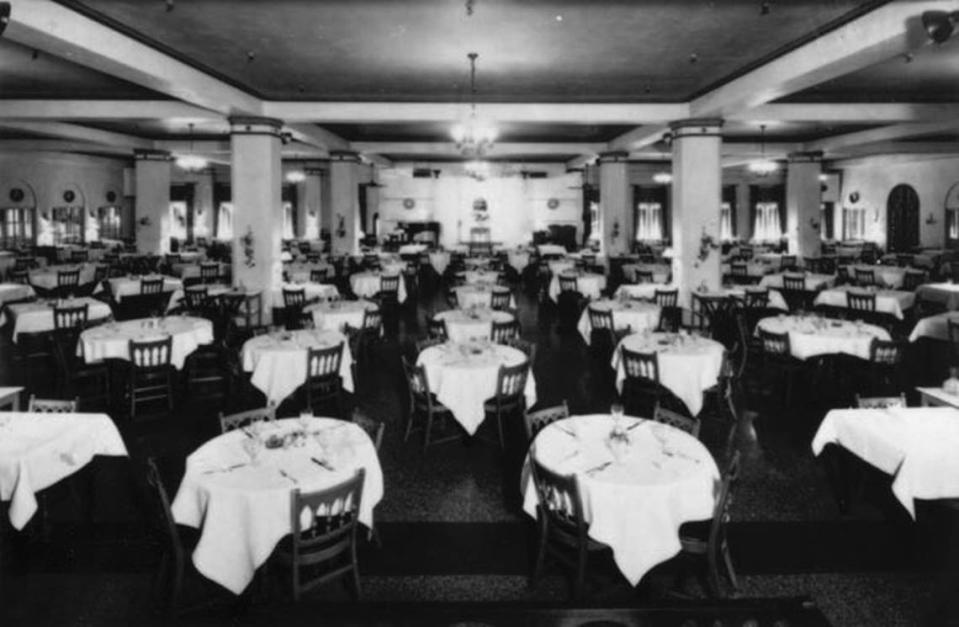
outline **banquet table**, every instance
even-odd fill
[[[851,279],[856,280],[856,271],[872,271],[874,275],[876,282],[889,288],[895,289],[902,286],[905,274],[910,269],[896,266],[882,265],[884,266],[861,264],[854,264],[845,266],[847,274]]]
[[[136,295],[141,293],[141,283],[144,278],[150,280],[163,279],[163,292],[175,292],[183,290],[183,281],[179,278],[157,275],[142,277],[120,277],[112,278],[108,280],[113,297],[116,301],[120,301],[123,297],[127,296]]]
[[[355,424],[331,418],[311,418],[304,423],[295,418],[278,420],[247,431],[238,429],[216,437],[202,445],[187,458],[185,474],[171,507],[176,523],[200,529],[200,537],[192,555],[193,563],[202,575],[239,595],[252,581],[257,568],[264,564],[280,540],[291,533],[291,494],[296,488],[305,493],[329,488],[350,478],[361,468],[366,471],[358,514],[358,521],[370,528],[373,524],[373,509],[383,497],[383,476],[374,446],[366,432]],[[255,462],[246,451],[246,440],[261,442],[267,446],[258,447]],[[267,447],[288,439],[289,446]],[[314,458],[327,465],[322,467]]]
[[[959,445],[959,410],[949,407],[916,407],[910,408],[866,409],[836,409],[827,413],[812,442],[812,451],[819,456],[826,444],[837,444],[881,471],[892,476],[892,492],[911,516],[915,517],[914,499],[934,500],[959,497],[959,457],[955,453]]]
[[[915,301],[915,293],[899,290],[877,290],[847,285],[843,285],[821,291],[814,300],[814,305],[819,305],[843,308],[847,308],[847,293],[859,294],[872,293],[876,294],[876,312],[891,314],[902,321],[904,312],[913,306]]]
[[[11,301],[18,301],[35,297],[35,290],[29,285],[14,283],[2,283],[0,286],[0,307]]]
[[[717,466],[706,447],[694,437],[678,429],[664,424],[632,417],[621,417],[621,423],[629,438],[626,448],[615,457],[608,444],[608,437],[615,421],[610,415],[583,415],[560,420],[544,427],[537,435],[531,450],[539,463],[557,473],[577,475],[589,537],[611,547],[616,565],[634,587],[654,566],[671,558],[681,550],[679,530],[683,523],[711,518],[716,499],[715,487],[720,477]],[[528,459],[522,478],[525,513],[535,517],[538,498],[529,469]]]
[[[8,310],[13,322],[12,342],[16,343],[20,333],[40,333],[53,331],[55,327],[54,316],[54,308],[57,301],[34,301],[34,302],[9,305]],[[62,307],[78,307],[84,304],[88,305],[88,322],[97,322],[110,317],[112,313],[108,304],[102,301],[88,297],[84,297],[62,301]]]
[[[458,309],[445,311],[435,314],[434,319],[445,321],[449,341],[462,343],[473,340],[489,339],[491,336],[493,321],[503,323],[515,320],[514,316],[508,312],[492,310],[486,307],[478,308]]]
[[[527,355],[518,349],[485,341],[458,343],[449,342],[424,349],[417,358],[417,364],[425,367],[431,389],[439,402],[446,406],[469,435],[473,435],[485,418],[484,402],[495,395],[500,366],[514,366],[527,360]],[[530,370],[524,392],[527,407],[533,406],[537,400],[534,376]]]
[[[909,336],[909,341],[914,342],[923,337],[945,341],[949,341],[949,336],[948,325],[949,321],[959,324],[959,311],[949,311],[923,318],[918,321]]]
[[[657,354],[660,383],[683,401],[693,416],[698,415],[702,408],[704,391],[717,384],[722,367],[725,349],[721,343],[701,336],[658,332],[643,332],[629,335],[621,340],[612,356],[612,366],[616,373],[616,387],[621,391],[626,374],[621,354],[623,348],[636,352],[648,353],[653,352]]]
[[[334,284],[307,282],[298,283],[282,282],[281,289],[273,293],[273,302],[279,306],[284,303],[283,290],[303,290],[306,301],[316,300],[326,300],[338,298],[340,296],[338,288]]]
[[[670,291],[678,289],[679,284],[670,284],[624,284],[619,286],[614,295],[614,299],[625,298],[644,300],[654,299],[656,291]]]
[[[516,308],[515,300],[509,287],[505,286],[493,285],[476,284],[453,287],[453,291],[456,295],[459,308],[488,307],[491,305],[492,292],[501,293],[510,293],[510,308]]]
[[[342,331],[345,324],[357,329],[362,328],[365,311],[377,311],[379,308],[377,304],[366,300],[346,301],[335,301],[315,303],[305,307],[304,312],[311,313],[316,329]]]
[[[565,272],[560,275],[554,275],[551,279],[548,292],[551,299],[556,302],[560,291],[560,284],[559,280],[560,276],[567,277],[572,277],[576,279],[577,289],[582,295],[592,300],[599,299],[607,284],[605,275],[599,274],[591,274],[587,273],[583,274],[569,272]]]
[[[776,317],[764,318],[758,322],[757,328],[774,333],[788,332],[792,356],[802,360],[822,355],[845,354],[868,360],[870,356],[870,349],[874,338],[886,341],[890,340],[890,335],[886,330],[878,326],[856,322],[811,316],[796,316],[780,315]]]
[[[939,283],[930,283],[919,286],[916,290],[916,299],[920,301],[926,301],[943,305],[949,310],[955,310],[959,309],[959,284],[955,284],[950,282],[943,282]]]
[[[107,414],[79,413],[54,413],[0,412],[0,501],[9,501],[9,519],[15,529],[22,529],[37,511],[36,493],[79,471],[97,455],[112,456],[127,456],[127,450],[115,425]]]
[[[589,314],[590,308],[612,312],[614,329],[620,331],[628,328],[633,332],[638,332],[655,329],[659,324],[661,312],[661,308],[655,304],[638,301],[601,299],[590,303],[584,310],[577,325],[577,329],[587,344],[591,341],[592,326]]]
[[[537,250],[540,256],[564,256],[568,253],[564,246],[552,244],[542,244],[537,246]]]
[[[368,298],[372,297],[379,293],[381,289],[381,279],[386,275],[374,272],[363,272],[354,274],[350,276],[350,284],[354,294],[359,297]],[[398,302],[403,303],[407,297],[407,292],[403,278],[400,275],[397,298]]]
[[[80,270],[79,279],[79,284],[83,285],[94,281],[95,277],[97,264],[93,263],[83,263],[81,264],[53,265],[42,268],[29,271],[28,275],[30,283],[35,286],[44,289],[55,289],[58,285],[58,273],[64,271],[69,271]]]
[[[833,285],[836,279],[835,275],[811,273],[803,273],[804,281],[804,289],[807,291],[816,291]],[[759,286],[778,290],[784,288],[784,273],[776,273],[767,275],[761,279]]]
[[[637,273],[642,272],[651,272],[653,277],[653,283],[664,284],[670,279],[672,272],[671,264],[650,264],[638,263],[636,264],[626,264],[622,266],[623,273],[628,282],[633,283],[637,282]]]
[[[78,354],[84,357],[87,364],[107,359],[118,359],[130,361],[129,340],[141,341],[161,339],[168,335],[172,337],[171,364],[178,370],[182,370],[186,358],[201,345],[212,343],[214,338],[212,321],[206,319],[182,316],[169,316],[158,319],[138,319],[119,322],[111,322],[82,331],[78,345]]]
[[[307,381],[307,353],[309,348],[326,348],[342,343],[343,349],[340,370],[343,388],[353,392],[352,364],[353,358],[347,338],[339,331],[310,329],[265,334],[254,337],[244,343],[241,356],[243,370],[252,373],[251,383],[266,395],[267,401],[277,405]]]

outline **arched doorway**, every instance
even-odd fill
[[[911,250],[919,245],[919,223],[920,217],[919,198],[917,192],[910,186],[903,183],[894,187],[889,194],[887,201],[887,246],[889,250],[902,252]]]

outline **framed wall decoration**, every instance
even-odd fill
[[[560,203],[558,199],[556,198],[549,198],[547,201],[547,207],[552,210],[554,210],[558,208]]]
[[[402,202],[403,207],[408,210],[413,209],[415,206],[415,200],[412,198],[404,198]]]

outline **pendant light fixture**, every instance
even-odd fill
[[[493,145],[498,133],[494,125],[479,118],[476,111],[476,61],[479,53],[471,52],[467,54],[470,64],[470,103],[469,114],[466,119],[452,127],[450,133],[452,138],[456,144],[457,149],[466,157],[476,158],[481,156]]]
[[[204,158],[194,153],[193,136],[194,124],[189,122],[189,150],[187,154],[178,156],[175,162],[178,167],[187,171],[198,171],[207,167],[208,161]]]
[[[748,166],[749,171],[759,176],[764,177],[778,170],[778,166],[777,162],[770,160],[765,157],[765,124],[760,124],[761,136],[761,158],[757,161],[750,162]]]

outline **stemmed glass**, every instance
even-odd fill
[[[624,406],[620,403],[613,403],[610,408],[610,413],[613,419],[613,427],[614,433],[621,433],[623,429],[622,419],[624,415]]]

